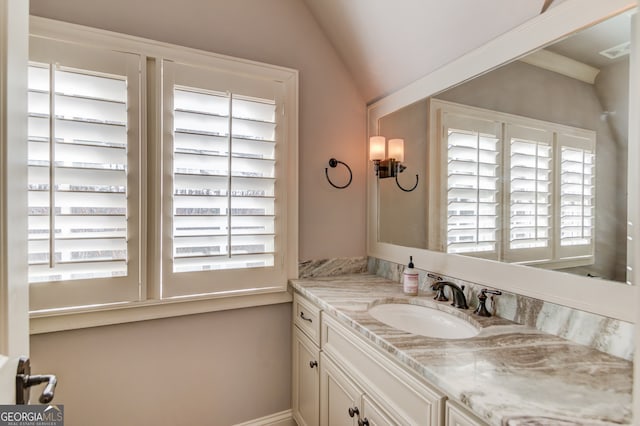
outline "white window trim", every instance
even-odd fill
[[[238,292],[238,294],[220,294],[211,296],[158,300],[151,300],[110,305],[80,307],[41,313],[31,313],[29,324],[30,334],[37,334],[141,321],[212,312],[292,302],[292,295],[287,291],[269,291],[260,293],[252,292]]]
[[[76,43],[81,40],[83,45],[93,46],[141,55],[148,68],[147,76],[159,77],[160,69],[152,65],[166,58],[183,63],[200,64],[214,68],[223,65],[228,72],[258,74],[284,82],[287,87],[286,101],[289,124],[285,135],[288,147],[287,172],[284,178],[287,184],[285,250],[283,263],[286,279],[274,287],[263,289],[232,291],[210,294],[203,294],[160,300],[160,258],[161,224],[153,212],[161,211],[162,199],[159,195],[162,184],[160,179],[144,180],[158,172],[155,165],[161,164],[162,150],[151,148],[158,144],[161,137],[154,126],[162,116],[162,105],[155,101],[160,94],[150,78],[142,88],[142,99],[151,99],[154,110],[148,108],[147,102],[142,102],[142,115],[148,122],[141,130],[142,153],[139,166],[143,177],[141,184],[140,240],[148,242],[142,248],[140,278],[140,301],[94,306],[81,306],[56,310],[31,312],[30,328],[32,334],[192,314],[247,307],[290,302],[291,296],[286,289],[286,280],[298,277],[298,70],[246,60],[108,31],[31,16],[30,21],[30,35],[68,41]]]

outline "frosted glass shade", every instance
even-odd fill
[[[385,157],[385,137],[381,136],[371,136],[370,139],[370,160],[383,160]]]
[[[390,139],[389,142],[389,157],[394,159],[399,162],[404,162],[404,139]]]

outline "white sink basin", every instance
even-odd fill
[[[474,326],[464,320],[445,312],[427,307],[409,304],[380,304],[369,309],[369,314],[377,320],[392,327],[414,334],[430,337],[445,339],[462,339],[476,336],[480,332]]]

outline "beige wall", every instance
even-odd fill
[[[290,304],[33,336],[31,340],[34,371],[55,373],[61,378],[56,402],[64,403],[69,425],[200,424],[225,425],[266,415],[290,408]],[[365,104],[352,79],[302,1],[294,0],[185,0],[181,1],[121,0],[99,1],[73,0],[31,0],[31,14],[298,69],[300,73],[300,156],[300,245],[299,260],[365,255]],[[325,181],[324,170],[331,156],[347,162],[354,172],[353,184],[346,190],[335,190]],[[137,382],[149,378],[149,383]]]
[[[64,404],[66,426],[184,425],[229,425],[290,409],[290,331],[291,303],[277,305],[148,321],[32,336],[31,353],[34,373],[56,373],[60,381],[54,402]],[[31,400],[36,402],[39,389],[33,391]]]

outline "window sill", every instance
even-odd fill
[[[292,302],[292,295],[284,288],[278,288],[267,291],[231,295],[211,295],[202,297],[180,298],[161,300],[151,300],[110,305],[75,308],[67,310],[30,313],[30,335],[118,324],[196,314]]]
[[[514,264],[520,264],[526,266],[534,266],[540,268],[552,270],[559,270],[578,267],[589,266],[594,264],[594,260],[593,256],[583,256],[581,257],[577,257],[554,261],[525,262],[517,263],[519,262],[514,262]]]

